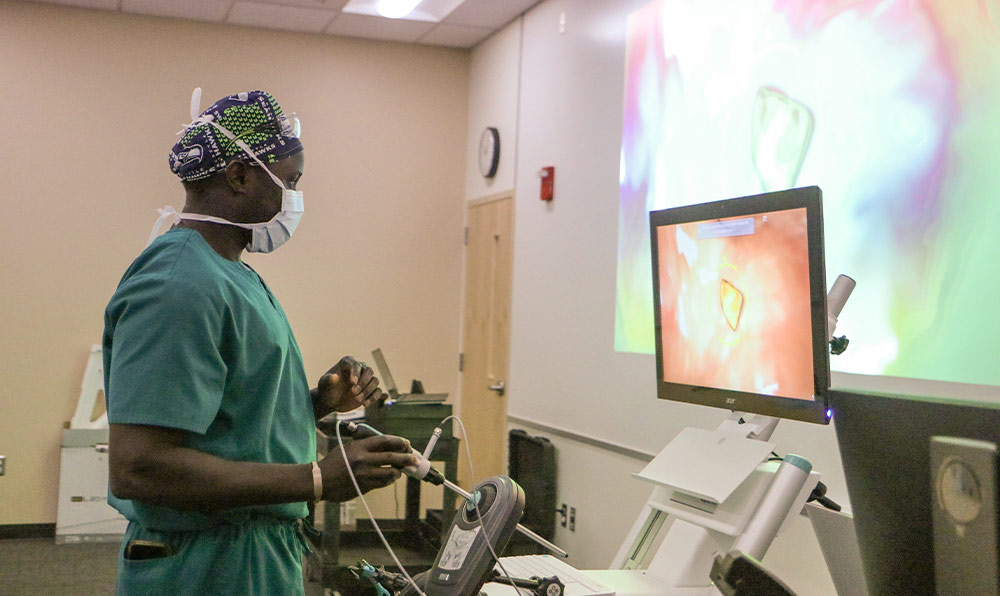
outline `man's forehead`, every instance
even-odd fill
[[[304,150],[275,163],[283,169],[297,171],[301,173],[304,167]]]

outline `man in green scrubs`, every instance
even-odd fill
[[[333,411],[348,411],[381,396],[371,369],[346,356],[322,376],[314,389],[307,382],[301,354],[280,303],[258,274],[241,260],[243,251],[270,252],[289,239],[303,212],[302,192],[294,190],[305,166],[297,118],[284,113],[270,93],[251,91],[222,98],[187,126],[169,156],[171,169],[183,181],[187,199],[181,214],[167,207],[160,214],[180,219],[174,227],[150,243],[127,270],[105,311],[104,354],[105,389],[110,430],[110,502],[130,520],[119,558],[117,594],[166,595],[242,595],[303,594],[301,559],[307,548],[300,527],[309,501],[351,499],[356,493],[349,476],[350,468],[363,492],[395,482],[402,468],[415,463],[407,440],[384,435],[347,444],[349,466],[338,452],[316,463],[315,421]]]

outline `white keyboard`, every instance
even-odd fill
[[[557,576],[565,587],[564,596],[614,596],[615,592],[587,575],[561,560],[551,555],[527,555],[523,556],[501,557],[501,561],[508,574],[515,578],[529,579],[533,577],[546,577]],[[495,569],[503,576],[503,570],[496,564]]]

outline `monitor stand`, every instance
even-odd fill
[[[609,569],[623,571],[640,570],[666,588],[684,589],[683,593],[717,593],[708,579],[715,557],[737,550],[757,559],[762,558],[775,535],[801,511],[820,477],[804,459],[786,455],[786,462],[770,461],[775,444],[768,440],[778,421],[772,418],[735,413],[714,431],[688,427],[681,431],[636,477],[655,485],[652,493],[615,557]]]
[[[804,506],[820,479],[807,460],[787,454],[784,462],[772,461],[770,455],[775,447],[770,438],[779,420],[775,418],[735,413],[714,431],[692,428],[683,429],[636,477],[654,484],[653,492],[623,542],[610,567],[622,573],[642,569],[644,576],[653,577],[674,593],[721,594],[712,586],[709,578],[715,558],[737,550],[760,561],[778,532],[787,527]],[[831,341],[841,311],[855,286],[854,279],[839,274],[827,297],[827,339]]]

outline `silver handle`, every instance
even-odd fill
[[[505,392],[505,386],[504,381],[500,380],[495,384],[488,387],[489,390],[497,392],[499,396],[503,396]]]

